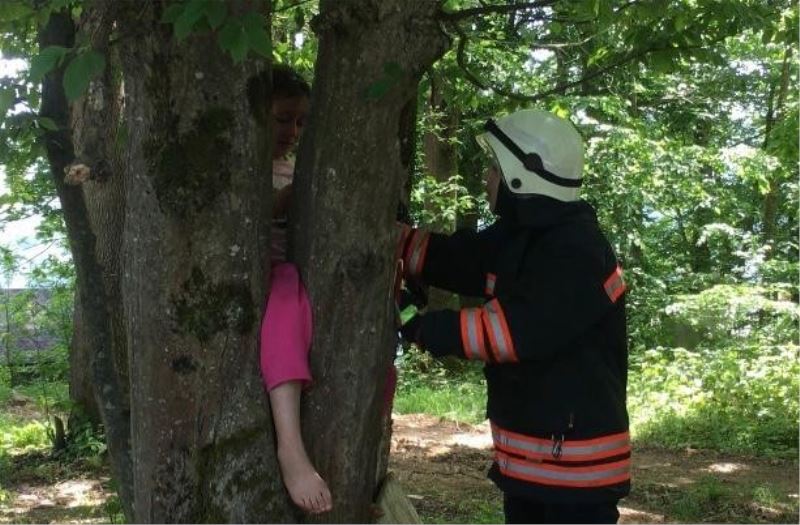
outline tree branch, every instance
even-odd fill
[[[448,22],[456,22],[463,19],[475,17],[480,15],[493,14],[504,14],[516,11],[546,7],[556,4],[558,0],[539,0],[541,1],[518,4],[511,4],[493,5],[473,8],[450,12],[441,12],[439,16],[441,20]]]
[[[278,13],[282,12],[287,11],[294,8],[311,2],[313,0],[299,0],[299,1],[292,4],[283,6],[279,9],[276,9],[273,4],[273,10],[272,8],[273,13]]]
[[[596,69],[574,81],[562,83],[549,90],[533,95],[527,95],[513,92],[485,82],[481,79],[467,67],[465,54],[468,36],[462,27],[457,22],[452,25],[459,37],[456,56],[457,63],[464,73],[466,79],[482,90],[489,89],[499,95],[515,100],[530,102],[535,102],[552,95],[562,93],[571,88],[581,85],[602,75],[611,70],[631,61],[657,51],[698,49],[704,46],[662,47],[650,47],[626,53],[617,60],[603,67]]]

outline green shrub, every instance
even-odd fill
[[[51,444],[50,431],[44,423],[37,421],[15,424],[4,421],[0,428],[2,428],[0,436],[1,440],[0,446],[5,449],[19,449],[23,450],[40,449],[47,449]]]
[[[634,434],[639,441],[673,447],[689,446],[767,455],[796,455],[798,447],[798,399],[800,368],[798,363],[797,328],[800,311],[784,285],[759,286],[740,284],[711,286],[699,293],[677,295],[663,309],[657,322],[662,346],[631,352],[629,371],[629,406]]]
[[[798,448],[798,378],[800,374],[796,345],[768,347],[738,347],[690,352],[684,349],[655,349],[638,356],[632,356],[629,377],[629,405],[635,439],[639,441],[673,447],[694,447],[769,455],[796,455]]]

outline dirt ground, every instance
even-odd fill
[[[707,451],[687,450],[679,452],[656,449],[643,449],[633,447],[632,494],[620,503],[620,523],[678,523],[685,514],[688,522],[731,523],[798,523],[798,462],[728,456]],[[408,494],[424,522],[445,522],[458,523],[502,521],[502,495],[485,476],[491,461],[491,439],[488,423],[475,426],[460,424],[421,414],[395,416],[390,466]],[[769,505],[753,502],[749,496],[759,489],[776,495]]]
[[[797,523],[798,463],[794,461],[736,457],[691,450],[680,452],[634,448],[633,494],[620,503],[621,523]],[[390,466],[425,523],[502,523],[501,495],[485,475],[491,460],[491,441],[488,425],[469,426],[425,415],[395,415]],[[0,494],[0,523],[106,523],[110,521],[110,481],[106,470],[95,465],[72,464],[65,466],[41,453],[12,457],[12,479],[2,481],[5,497]],[[759,490],[774,497],[753,498],[752,494]]]

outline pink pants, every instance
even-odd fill
[[[261,328],[260,358],[262,375],[268,392],[287,381],[300,381],[305,389],[312,381],[308,360],[312,334],[312,313],[307,293],[300,279],[297,268],[292,263],[278,263],[271,268],[271,288]],[[395,366],[391,366],[387,378],[384,394],[384,411],[390,410],[395,390],[397,378]]]
[[[261,328],[261,350],[260,354],[262,375],[268,391],[288,381],[301,381],[304,387],[308,386],[312,379],[308,363],[308,356],[312,333],[312,315],[307,293],[301,281],[296,267],[289,263],[278,263],[271,268],[271,288]]]

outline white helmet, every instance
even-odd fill
[[[578,199],[578,189],[582,183],[583,153],[583,143],[580,135],[569,121],[544,110],[521,110],[495,121],[490,119],[485,126],[486,132],[476,137],[478,143],[494,157],[509,190],[516,195],[540,194],[564,201],[574,201]]]

